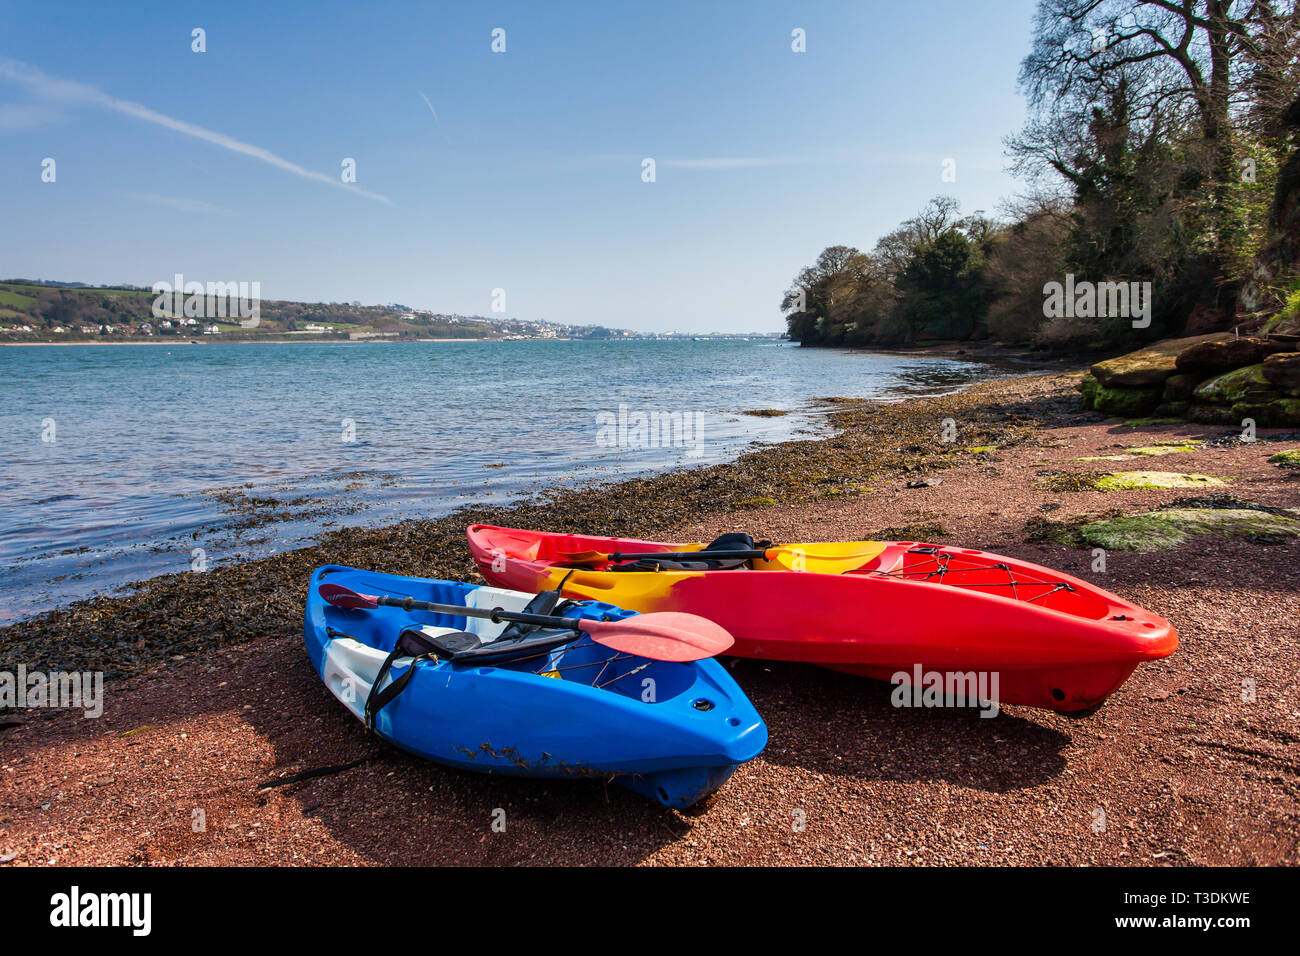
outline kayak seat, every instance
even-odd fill
[[[577,630],[548,628],[513,621],[494,638],[486,639],[469,631],[457,631],[430,626],[404,629],[399,636],[395,652],[399,656],[436,655],[440,660],[485,662],[490,661],[503,662],[536,655],[550,648],[575,640],[578,636]],[[575,603],[570,601],[561,601],[559,591],[543,591],[535,596],[523,609],[526,614],[561,614]]]
[[[708,551],[761,550],[772,546],[770,541],[761,541],[756,544],[750,534],[739,532],[722,534],[697,552],[701,558],[664,560],[651,558],[611,565],[607,571],[637,571],[684,570],[692,571],[746,569],[750,568],[749,560],[742,558],[707,558]]]

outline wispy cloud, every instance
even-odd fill
[[[421,91],[419,91],[419,95],[423,98],[430,111],[433,115],[435,121],[438,121],[438,117],[433,105],[427,96]]]
[[[0,77],[20,83],[47,99],[93,105],[157,125],[243,155],[251,157],[303,178],[340,188],[391,205],[389,197],[343,182],[336,177],[307,169],[268,150],[160,113],[140,104],[114,97],[90,85],[50,76],[37,68],[13,59],[0,58]]]
[[[128,193],[128,198],[157,205],[169,207],[183,212],[222,215],[234,215],[231,210],[200,200],[183,197],[171,196],[149,193]]]

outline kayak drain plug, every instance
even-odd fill
[[[715,705],[712,701],[704,698],[698,698],[693,703],[694,708],[701,711],[708,711],[713,709]]]

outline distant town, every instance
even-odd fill
[[[399,303],[365,306],[359,302],[309,303],[275,300],[258,300],[254,318],[236,305],[233,295],[177,297],[160,308],[160,296],[149,288],[126,285],[100,286],[43,280],[11,279],[0,281],[0,343],[143,342],[174,337],[196,342],[243,341],[491,340],[496,341],[554,340],[783,339],[783,332],[723,333],[679,332],[648,333],[603,326],[417,310]]]

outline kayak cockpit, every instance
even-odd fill
[[[348,659],[349,669],[367,685],[374,681],[385,658],[403,641],[403,653],[430,652],[434,657],[425,665],[488,672],[499,669],[577,683],[649,703],[670,700],[687,691],[695,681],[694,670],[682,663],[647,659],[598,644],[579,631],[582,618],[597,619],[628,616],[630,612],[596,601],[572,602],[538,606],[539,596],[494,587],[431,581],[413,581],[416,600],[473,607],[556,614],[574,619],[576,630],[545,629],[473,617],[391,607],[361,612],[316,602],[326,635]],[[393,592],[388,582],[367,580],[365,572],[347,573],[347,586]],[[409,658],[396,658],[403,667]]]

